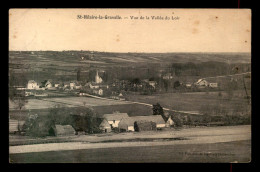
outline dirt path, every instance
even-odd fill
[[[209,129],[207,128],[195,130],[193,129],[187,129],[175,133],[174,137],[184,137],[188,140],[163,141],[134,142],[125,142],[91,143],[85,142],[92,139],[87,140],[82,138],[78,142],[60,143],[39,144],[33,145],[10,146],[9,149],[10,154],[24,153],[35,152],[58,151],[65,150],[70,150],[93,149],[101,148],[124,147],[148,146],[174,145],[179,144],[196,144],[215,143],[228,142],[244,140],[251,140],[251,126],[236,126],[232,127],[216,127]],[[163,133],[164,135],[169,137],[170,133]],[[134,138],[129,135],[128,138]],[[118,140],[121,137],[117,137]],[[139,137],[143,136],[141,134]]]

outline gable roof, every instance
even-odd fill
[[[120,124],[128,124],[126,125],[130,126],[134,125],[134,122],[139,121],[151,121],[156,123],[157,124],[165,124],[165,122],[161,115],[150,115],[148,116],[134,116],[122,119],[122,121],[118,124],[122,123]]]
[[[128,114],[126,113],[114,113],[112,114],[104,114],[103,117],[104,118],[109,121],[114,120],[120,120],[124,118],[128,118]]]
[[[33,80],[29,80],[28,83],[37,83],[37,82]]]
[[[75,134],[75,132],[74,128],[70,125],[55,125],[55,131],[56,135],[71,135]]]
[[[111,127],[107,120],[105,119],[103,119],[101,123],[100,122],[99,127]]]

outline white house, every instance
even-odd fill
[[[117,128],[119,123],[122,119],[127,118],[128,118],[128,114],[127,113],[123,113],[115,112],[112,114],[105,114],[104,113],[103,118],[106,119],[111,126],[111,127],[115,128],[116,126]]]
[[[93,92],[95,94],[102,96],[103,94],[103,89],[94,89]]]
[[[192,84],[188,83],[185,84],[186,88],[191,88],[192,86]]]
[[[154,88],[156,87],[157,82],[155,81],[149,81],[148,84]]]
[[[213,88],[217,88],[218,87],[218,83],[209,83],[209,87]]]
[[[48,80],[45,84],[45,88],[49,88],[53,87],[51,81],[52,80]]]
[[[60,86],[60,84],[56,84],[54,85],[56,88]]]
[[[172,77],[171,73],[168,73],[164,75],[163,78],[163,79],[168,80],[173,79],[173,75]]]
[[[76,85],[76,83],[74,82],[70,82],[69,87],[70,85],[70,89],[74,89]]]
[[[33,80],[29,80],[27,85],[27,89],[38,89],[39,87],[38,83],[37,82]]]
[[[205,86],[205,87],[209,85],[209,83],[204,79],[200,79],[194,84],[197,86]]]

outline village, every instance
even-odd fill
[[[129,87],[135,90],[146,89],[154,91],[159,88],[157,88],[159,84],[155,81],[151,81],[148,79],[140,80],[133,82],[126,80],[117,80],[109,85],[110,84],[104,84],[102,77],[99,76],[99,73],[97,69],[94,82],[89,82],[84,85],[80,81],[60,82],[54,81],[50,79],[44,81],[40,84],[33,80],[29,80],[26,87],[19,87],[15,89],[23,92],[25,97],[30,98],[53,97],[62,95],[59,94],[52,93],[58,90],[60,93],[64,93],[63,95],[76,96],[95,96],[102,97],[115,100],[125,101],[126,99],[124,96],[126,87]],[[104,114],[101,120],[99,118],[99,127],[100,131],[105,132],[117,131],[122,132],[153,130],[161,130],[166,127],[174,127],[174,122],[171,116],[166,115],[165,120],[161,114],[156,115],[152,115],[138,116],[129,117],[127,113],[121,113],[116,111],[111,114]],[[196,87],[201,89],[212,88],[218,88],[218,83],[209,83],[204,79],[200,79],[194,83],[179,83],[186,88]],[[74,134],[78,132],[70,125],[56,125],[52,128],[49,128],[50,132],[57,136],[62,135],[60,132],[63,131],[65,135],[68,134]],[[25,121],[10,120],[10,133],[21,133]],[[167,73],[161,77],[165,80],[172,80],[173,78],[172,73]]]

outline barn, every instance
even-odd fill
[[[18,132],[22,130],[22,126],[24,125],[25,121],[21,121],[9,119],[9,133],[14,133]]]
[[[165,122],[161,115],[151,115],[149,116],[134,116],[126,118],[123,118],[118,125],[119,130],[122,131],[136,131],[135,124],[135,123],[140,125],[138,126],[149,126],[152,131],[153,129],[154,124],[156,129],[157,129],[166,127]],[[151,124],[148,124],[149,123]]]
[[[135,121],[134,124],[135,131],[139,131],[137,132],[144,131],[148,131],[157,130],[156,125],[156,123],[151,121]]]
[[[73,127],[70,125],[55,125],[55,128],[52,128],[52,131],[48,131],[51,132],[49,133],[54,132],[54,135],[57,136],[62,136],[75,135],[75,131]]]
[[[106,119],[103,119],[99,126],[99,129],[103,131],[104,132],[111,132],[111,126]]]
[[[117,128],[120,121],[124,118],[128,118],[128,114],[126,113],[115,112],[111,114],[105,114],[104,113],[103,118],[106,119],[111,126],[111,127],[116,128]]]

